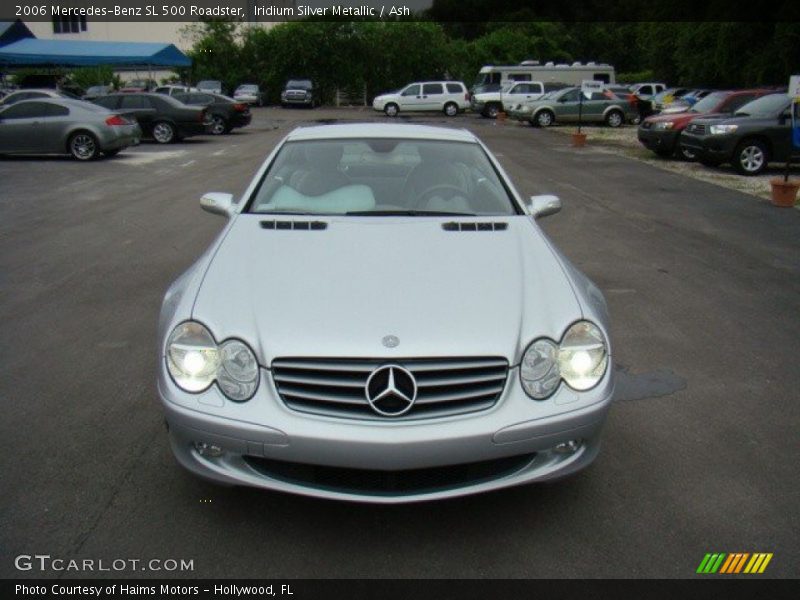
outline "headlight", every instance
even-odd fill
[[[710,134],[715,135],[726,134],[735,132],[738,128],[738,125],[731,124],[729,125],[711,125],[710,130]]]
[[[221,391],[230,399],[236,401],[244,401],[250,399],[258,386],[259,376],[258,364],[252,350],[243,342],[233,339],[217,344],[209,331],[199,323],[190,321],[178,325],[171,334],[167,342],[167,365],[170,374],[180,388],[193,393],[204,391],[216,380]]]
[[[216,343],[208,330],[201,324],[194,322],[186,322],[177,326],[170,335],[167,344],[167,363],[170,374],[178,385],[183,389],[190,392],[199,392],[208,388],[214,381],[219,364],[219,353]]]
[[[560,343],[558,361],[562,378],[572,388],[579,391],[587,390],[595,386],[600,380],[605,372],[607,364],[607,346],[602,333],[597,326],[587,321],[581,321],[571,326]]]
[[[236,401],[248,400],[256,390],[259,375],[257,362],[250,348],[242,342],[237,340],[230,340],[220,345],[220,366],[217,373],[217,381],[220,388],[227,397]]]
[[[653,127],[654,130],[669,130],[673,128],[675,123],[671,122],[657,122]]]
[[[541,339],[532,343],[525,352],[520,369],[520,375],[523,387],[528,395],[536,399],[543,399],[550,395],[559,384],[560,376],[558,364],[558,346],[550,340]]]
[[[598,327],[587,321],[581,321],[572,325],[567,331],[558,345],[550,339],[539,339],[530,344],[523,357],[520,367],[520,377],[523,388],[529,396],[535,399],[545,399],[553,393],[562,379],[574,390],[585,391],[595,386],[604,375],[608,361],[607,345],[604,336]]]

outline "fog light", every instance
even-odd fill
[[[223,449],[216,445],[209,444],[205,442],[195,442],[194,446],[196,450],[201,456],[212,457],[220,457],[223,453]]]
[[[576,452],[580,448],[581,444],[579,440],[568,440],[568,441],[557,444],[553,449],[554,452],[562,454],[571,454]]]

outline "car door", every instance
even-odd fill
[[[590,97],[587,99],[584,95],[582,110],[582,119],[586,121],[602,121],[604,112],[611,102],[607,96],[601,92],[592,92]]]
[[[571,89],[560,96],[555,104],[556,118],[557,120],[566,121],[577,121],[579,109],[579,101],[580,89]]]
[[[422,85],[422,97],[424,101],[422,106],[424,110],[429,110],[431,111],[443,109],[445,101],[444,86],[440,83],[426,83]]]
[[[25,101],[14,104],[0,113],[0,152],[17,153],[25,153],[46,152],[42,134],[41,123],[48,113],[48,103],[32,101]]]
[[[410,111],[419,110],[423,103],[421,91],[421,84],[412,84],[403,89],[400,93],[398,102],[399,102],[401,110]]]
[[[55,153],[60,153],[64,151],[67,142],[66,135],[70,118],[70,111],[67,107],[56,104],[48,103],[46,106],[46,113],[40,120],[38,126],[38,139],[37,143],[41,149],[40,152]]]

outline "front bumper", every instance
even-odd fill
[[[637,135],[640,142],[649,150],[659,153],[672,153],[676,148],[677,141],[681,132],[678,130],[664,130],[646,129],[639,125]]]
[[[307,414],[289,409],[278,396],[269,371],[262,368],[259,389],[251,400],[242,404],[226,400],[215,385],[200,394],[189,394],[176,387],[162,365],[157,387],[169,428],[172,449],[178,461],[193,474],[225,484],[244,485],[325,498],[383,503],[401,503],[454,497],[522,484],[559,478],[586,467],[598,454],[600,433],[613,396],[613,379],[610,370],[595,389],[577,394],[563,384],[552,397],[542,402],[529,399],[520,388],[517,368],[510,368],[503,394],[492,408],[479,412],[448,417],[403,421],[346,419]],[[413,470],[439,470],[488,461],[507,466],[509,457],[520,458],[511,471],[504,468],[488,476],[443,484],[435,478],[422,487],[389,490],[352,488],[344,478],[334,483],[291,477],[259,467],[259,461],[300,468],[312,465],[322,470],[331,468],[359,475],[394,474],[400,477]],[[224,450],[221,456],[211,457],[198,453],[195,443],[214,445]],[[558,452],[555,447],[572,439],[581,442],[574,452]]]
[[[699,160],[711,161],[717,163],[722,163],[731,159],[738,141],[735,135],[726,134],[720,135],[714,135],[708,134],[700,135],[688,133],[685,131],[679,136],[679,143],[693,152]]]
[[[286,96],[281,98],[282,104],[301,105],[308,106],[312,105],[313,99],[314,98]]]

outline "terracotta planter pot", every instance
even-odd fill
[[[771,194],[772,199],[771,201],[774,206],[783,207],[793,207],[796,201],[798,188],[800,188],[800,181],[794,180],[785,181],[781,178],[777,178],[770,181],[772,189]]]
[[[586,143],[587,134],[583,133],[572,133],[572,145],[575,147],[584,147]]]

